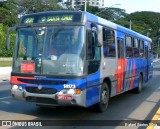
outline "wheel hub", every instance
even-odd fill
[[[105,89],[102,93],[102,104],[107,104],[107,93]]]

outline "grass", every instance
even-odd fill
[[[0,61],[0,67],[5,67],[12,66],[12,61]]]

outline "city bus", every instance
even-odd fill
[[[98,112],[102,112],[106,111],[110,98],[130,90],[139,93],[142,89],[145,83],[146,83],[152,78],[153,70],[153,66],[151,54],[151,46],[152,40],[149,38],[136,32],[89,13],[82,11],[69,11],[51,11],[35,13],[22,16],[19,23],[15,28],[17,34],[13,58],[13,63],[10,81],[11,85],[11,91],[12,97],[16,99],[34,103],[39,106],[74,106],[89,107],[94,106]],[[9,47],[9,36],[8,34],[7,45]]]

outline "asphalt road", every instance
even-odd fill
[[[9,88],[10,88],[9,82],[1,82],[0,85],[0,120],[96,120],[89,123],[92,125],[92,122],[96,125],[96,121],[98,123],[98,120],[114,120],[121,120],[119,121],[126,120],[151,120],[153,116],[156,112],[160,106],[160,63],[155,63],[154,68],[154,72],[153,79],[147,83],[140,94],[136,94],[131,92],[127,92],[118,96],[111,98],[108,109],[105,113],[99,113],[95,112],[94,108],[86,108],[88,109],[77,107],[45,108],[40,108],[36,106],[36,105],[32,103],[28,103],[20,101],[14,100],[11,97]],[[147,127],[143,126],[135,126],[131,127],[119,126],[98,126],[97,124],[97,126],[67,126],[41,127],[46,129],[50,128],[67,129],[71,128],[72,129],[90,129],[88,128],[97,129],[104,129],[108,128],[110,129],[114,128],[118,129],[131,128],[135,129],[138,128],[142,129]],[[23,127],[6,127],[4,128],[18,129]],[[30,127],[25,127],[28,128],[32,128]]]

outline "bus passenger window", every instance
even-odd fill
[[[139,56],[139,47],[138,49],[139,45],[138,47],[139,40],[135,38],[133,40],[133,49],[134,57],[138,58]]]
[[[132,43],[132,38],[130,36],[126,36],[126,57],[133,57]]]
[[[143,58],[144,56],[144,41],[140,40],[139,45],[139,57]]]
[[[104,49],[103,47],[104,57],[116,57],[116,53],[115,40],[115,35],[114,31],[109,29],[103,28],[103,45]]]
[[[117,41],[118,45],[117,43],[118,47],[118,58],[124,58],[124,40],[122,39],[118,39]]]

